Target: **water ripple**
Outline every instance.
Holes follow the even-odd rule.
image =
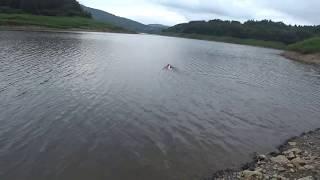
[[[319,126],[320,110],[320,90],[319,67],[301,64],[287,60],[279,56],[280,52],[276,50],[220,43],[145,35],[132,35],[101,33],[55,33],[33,32],[8,32],[2,31],[0,41],[0,179],[62,179],[115,179],[163,179],[174,180],[200,178],[210,175],[213,171],[237,166],[249,160],[253,152],[266,152],[271,151],[284,140],[303,131],[312,129]],[[163,66],[169,63],[177,68],[173,71],[162,70]]]

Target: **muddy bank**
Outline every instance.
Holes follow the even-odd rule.
[[[320,53],[312,54],[302,54],[297,52],[287,51],[281,54],[281,55],[289,59],[306,63],[319,64],[320,64]]]
[[[211,179],[214,180],[231,180],[235,179],[244,180],[295,180],[293,179],[302,180],[320,180],[320,129],[312,132],[302,134],[301,136],[293,138],[289,140],[281,146],[279,148],[279,152],[274,152],[267,155],[256,155],[253,162],[248,164],[243,167],[241,171],[230,170],[222,171],[215,173]]]

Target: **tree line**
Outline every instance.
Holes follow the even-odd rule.
[[[196,34],[218,36],[227,36],[239,38],[250,39],[255,39],[269,41],[277,41],[289,44],[304,40],[305,39],[320,35],[320,26],[307,26],[287,25],[282,22],[274,22],[270,20],[266,20],[258,21],[250,20],[243,23],[236,21],[225,21],[217,19],[216,20],[204,21],[194,21],[187,23],[176,25],[164,31],[167,32],[177,33]]]
[[[78,1],[74,0],[0,0],[0,11],[8,13],[13,12],[25,12],[39,15],[58,16],[79,16],[90,17],[90,14],[84,11]]]

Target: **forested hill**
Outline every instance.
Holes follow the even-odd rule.
[[[246,39],[254,39],[268,41],[275,41],[282,42],[286,44],[294,43],[315,36],[320,35],[320,26],[295,26],[287,25],[281,22],[275,22],[267,20],[257,21],[250,20],[244,23],[241,23],[237,21],[230,21],[214,20],[209,21],[194,21],[187,23],[177,25],[165,30],[165,32],[187,34],[196,34],[214,36],[223,36],[239,38]]]
[[[39,30],[58,30],[70,30],[93,31],[111,32],[126,33],[134,33],[132,32],[120,27],[118,27],[110,23],[106,23],[98,22],[91,18],[91,14],[85,11],[82,7],[77,0],[0,0],[0,29],[19,29],[30,30],[34,29]]]
[[[129,19],[117,16],[104,11],[88,7],[84,6],[82,6],[85,11],[89,12],[92,16],[93,19],[101,22],[114,24],[115,25],[129,30],[137,32],[150,33],[159,33],[164,29],[168,27],[161,25],[155,25],[157,26],[151,25],[146,25],[136,21]]]
[[[86,17],[90,16],[90,14],[82,10],[82,8],[80,4],[75,0],[0,0],[0,12],[8,13],[13,12],[25,12],[38,15],[59,16],[86,16]]]

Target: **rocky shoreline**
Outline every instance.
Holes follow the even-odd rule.
[[[305,133],[298,137],[291,138],[278,148],[280,152],[273,152],[267,155],[256,155],[253,162],[246,165],[241,170],[237,171],[233,170],[227,170],[218,172],[213,175],[212,180],[281,180],[320,180],[320,129],[311,132]]]
[[[298,52],[288,51],[285,52],[281,54],[281,55],[286,58],[293,60],[302,62],[307,63],[316,64],[320,64],[320,53],[312,54],[302,54]]]

